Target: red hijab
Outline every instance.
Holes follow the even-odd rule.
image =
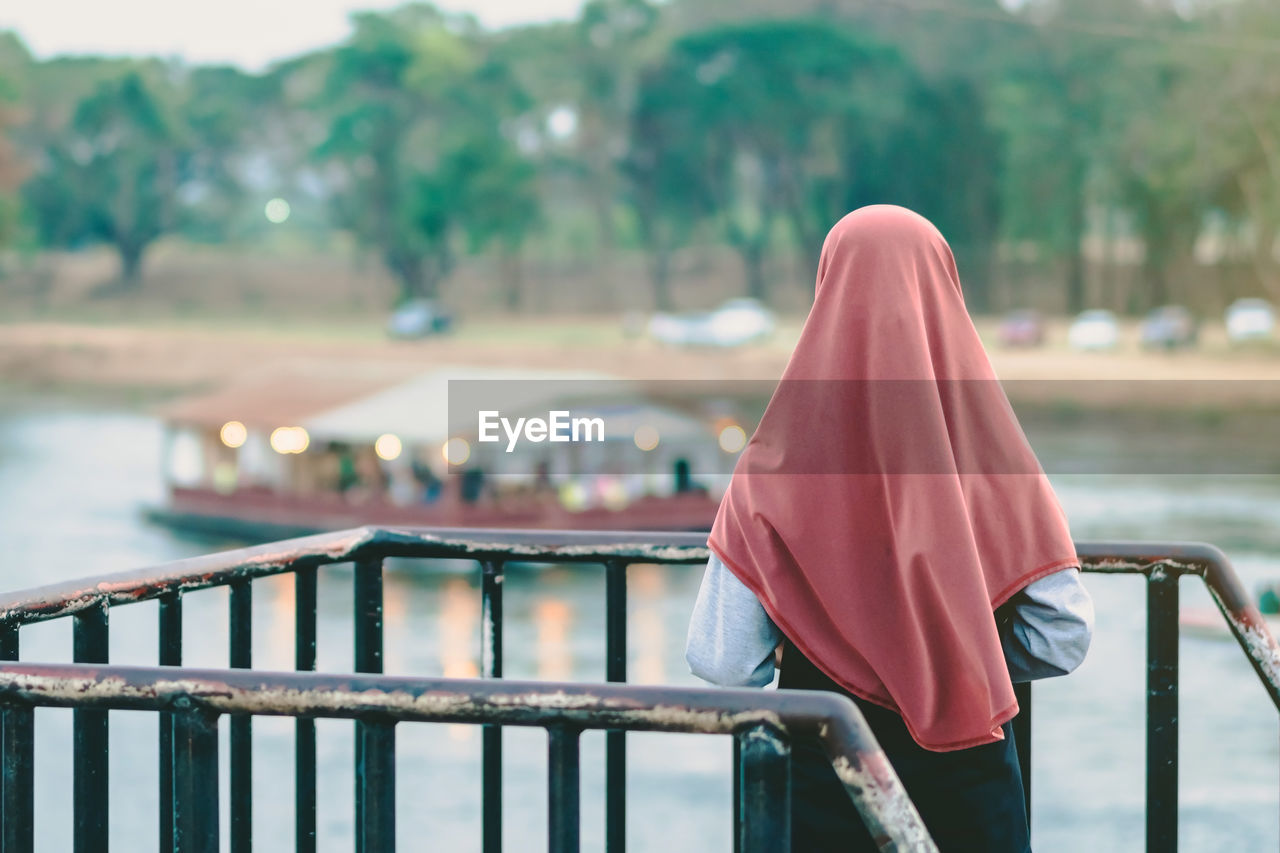
[[[822,671],[857,696],[900,713],[918,744],[938,752],[1002,740],[1001,725],[1018,712],[992,611],[1030,581],[1078,563],[1066,519],[1005,397],[965,308],[953,256],[943,237],[927,219],[901,207],[872,205],[847,214],[827,235],[820,259],[815,299],[787,368],[751,440],[741,455],[710,534],[709,545],[735,575],[755,593],[779,629]]]

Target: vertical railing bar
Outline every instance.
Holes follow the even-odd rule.
[[[1147,737],[1146,822],[1148,851],[1177,850],[1178,768],[1179,573],[1171,567],[1157,565],[1149,572],[1147,586]]]
[[[790,748],[784,735],[771,725],[757,725],[741,733],[739,739],[741,754],[740,811],[741,819],[736,828],[742,853],[789,853],[791,846],[791,765]]]
[[[295,724],[295,848],[298,853],[316,853],[317,797],[316,770],[316,732],[314,719],[299,717]],[[299,671],[314,671],[316,665],[317,643],[317,599],[318,569],[314,567],[301,567],[295,573],[295,669]]]
[[[355,635],[355,671],[367,673],[381,673],[383,669],[383,585],[381,560],[356,562],[354,579]]]
[[[354,570],[354,666],[356,672],[382,673],[383,606],[382,560],[376,559],[356,562]],[[356,853],[380,853],[379,848],[363,846],[369,835],[369,817],[366,813],[374,781],[367,776],[365,768],[370,759],[365,753],[377,739],[369,731],[370,723],[358,719],[355,724],[355,789]]]
[[[548,728],[548,853],[578,853],[580,844],[580,786],[579,729],[557,724]]]
[[[627,608],[627,562],[620,560],[610,560],[605,563],[606,581],[606,679],[610,682],[623,682],[627,681],[628,631]],[[626,845],[626,736],[623,730],[608,730],[606,734],[606,853],[625,853]]]
[[[1032,778],[1032,682],[1019,682],[1013,684],[1015,696],[1019,706],[1019,713],[1012,719],[1012,727],[1015,746],[1017,752],[1024,793],[1025,808],[1029,829],[1031,824]]]
[[[732,738],[732,754],[731,763],[732,785],[732,825],[733,853],[742,853],[741,833],[742,817],[742,789],[741,785],[742,769],[742,742],[740,733],[735,732]]]
[[[6,853],[31,853],[34,848],[34,712],[32,708],[13,704],[0,708],[0,849]],[[19,625],[11,624],[0,628],[0,660],[17,661],[19,657]]]
[[[162,711],[159,715],[159,851],[173,850],[173,717],[170,711]],[[182,600],[180,590],[160,596],[159,605],[159,627],[158,662],[160,666],[180,666],[182,662]]]
[[[108,714],[106,710],[76,708],[73,712],[73,850],[77,853],[106,850],[109,817]],[[108,605],[103,601],[73,616],[73,660],[78,663],[107,663],[109,655]]]
[[[503,784],[502,763],[502,726],[485,724],[482,729],[482,853],[501,853],[503,816],[502,788]],[[503,636],[504,628],[503,605],[503,564],[501,560],[481,560],[482,627],[481,648],[482,676],[486,678],[501,678],[503,674]]]
[[[173,853],[218,853],[220,826],[218,748],[218,720],[216,715],[192,708],[189,700],[180,697],[175,703],[173,735],[174,750],[173,785]]]
[[[245,713],[230,716],[230,848],[233,853],[249,853],[252,848],[252,717]],[[250,578],[240,578],[230,582],[229,623],[229,662],[231,668],[252,669],[252,587]]]
[[[395,723],[387,721],[361,720],[357,730],[357,778],[359,810],[356,829],[356,853],[395,853],[395,807],[396,793],[395,770]]]

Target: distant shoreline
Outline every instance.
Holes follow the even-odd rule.
[[[583,368],[633,379],[778,380],[800,327],[799,318],[786,319],[774,340],[733,350],[672,349],[644,339],[625,338],[618,319],[571,318],[481,319],[464,323],[454,335],[418,341],[388,341],[374,322],[300,322],[277,329],[267,320],[122,324],[40,321],[0,323],[0,394],[12,398],[50,394],[139,407],[214,386],[271,365],[306,363],[312,369],[359,364],[398,380],[441,365],[517,366],[524,368]],[[989,344],[992,362],[1014,401],[1035,408],[1148,408],[1197,411],[1241,403],[1280,404],[1280,347],[1232,350],[1209,333],[1202,350],[1169,353],[1142,351],[1133,342],[1109,353],[1076,353],[1061,344],[1062,329],[1052,328],[1046,348],[1013,351]],[[1167,394],[1174,381],[1185,382],[1186,394]],[[995,321],[978,320],[986,338]],[[1159,384],[1116,380],[1162,380]],[[1157,392],[1142,398],[1143,387]]]

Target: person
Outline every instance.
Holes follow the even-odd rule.
[[[765,686],[775,678],[775,649],[780,649],[779,687],[842,692],[858,705],[941,851],[1023,852],[1030,849],[1023,787],[1010,720],[1019,712],[1011,682],[1063,675],[1079,666],[1089,646],[1094,616],[1063,512],[999,384],[965,307],[952,251],[932,223],[905,208],[877,204],[848,213],[828,234],[821,253],[814,302],[786,368],[751,440],[740,455],[707,541],[711,552],[689,625],[686,658],[694,675],[723,686]],[[792,739],[792,850],[806,851],[878,849],[815,737]]]

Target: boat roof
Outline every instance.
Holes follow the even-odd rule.
[[[466,403],[484,400],[500,408],[503,414],[526,415],[536,411],[546,412],[551,408],[577,398],[599,396],[617,379],[599,372],[494,367],[442,366],[396,385],[315,414],[300,423],[314,440],[371,443],[384,434],[394,434],[407,444],[419,445],[445,442],[451,435],[474,430],[475,424],[459,424],[459,411],[455,411],[450,424],[450,403],[464,413],[474,413],[478,407]],[[455,385],[455,396],[451,402],[450,382],[477,381],[477,385],[461,390]]]
[[[187,396],[159,408],[156,413],[170,424],[217,428],[230,421],[239,421],[250,428],[269,429],[284,426],[298,426],[314,416],[371,395],[404,381],[405,371],[402,365],[353,364],[349,366],[291,364],[273,366],[206,392]]]
[[[636,384],[600,372],[445,365],[405,378],[404,370],[355,365],[342,368],[293,365],[268,369],[211,391],[187,397],[162,407],[158,414],[171,424],[215,428],[235,419],[252,429],[268,431],[285,426],[302,426],[313,440],[370,444],[389,432],[408,445],[440,444],[453,435],[472,436],[476,431],[476,413],[481,409],[497,409],[503,417],[544,416],[552,410],[570,410],[573,417],[603,417],[607,440],[630,439],[640,425],[652,426],[665,438],[706,436],[707,427],[700,420],[636,396]],[[471,381],[471,385],[449,385]]]

